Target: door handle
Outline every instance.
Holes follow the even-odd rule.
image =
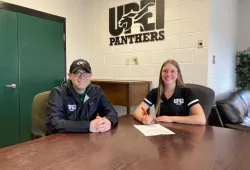
[[[16,84],[13,84],[9,85],[5,85],[6,87],[11,88],[16,88]]]

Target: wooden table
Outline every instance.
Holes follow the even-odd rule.
[[[174,135],[166,135],[150,137],[145,136],[132,125],[138,124],[131,116],[127,115],[120,118],[118,127],[110,131],[103,133],[79,134],[57,134],[16,145],[0,149],[0,169],[7,170],[37,170],[41,169],[46,170],[80,170],[84,169],[89,170],[111,170],[115,169],[132,170],[140,169],[147,170],[223,170],[240,170],[249,169],[250,165],[249,157],[250,149],[250,133],[247,132],[208,126],[201,126],[167,123],[161,124],[177,133]]]
[[[130,114],[130,107],[132,106],[139,105],[143,100],[146,96],[150,89],[150,81],[146,81],[128,80],[92,80],[91,82],[94,84],[99,85],[104,91],[111,103],[114,105],[124,106],[127,107],[127,114]]]

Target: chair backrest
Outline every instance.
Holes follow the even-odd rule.
[[[32,130],[40,130],[44,132],[45,133],[47,132],[46,123],[45,125],[46,114],[46,110],[48,99],[50,92],[51,91],[47,91],[38,94],[34,97],[32,107]]]
[[[242,89],[239,90],[233,93],[227,98],[216,101],[216,105],[221,118],[225,124],[234,124],[243,123],[246,118],[247,123],[248,122],[250,115],[250,90]]]
[[[211,111],[211,109],[213,105],[215,97],[215,92],[210,88],[205,86],[194,84],[185,84],[186,86],[187,87],[191,89],[192,91],[196,96],[199,100],[199,102],[205,113],[206,118],[208,121],[208,117]]]

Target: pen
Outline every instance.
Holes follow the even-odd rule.
[[[145,115],[149,115],[149,114],[142,106],[141,108],[143,111]]]

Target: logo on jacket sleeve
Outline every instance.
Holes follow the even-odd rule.
[[[69,112],[70,110],[71,112],[76,110],[76,105],[68,105]]]
[[[177,105],[182,105],[184,103],[184,99],[174,99],[174,103]]]

